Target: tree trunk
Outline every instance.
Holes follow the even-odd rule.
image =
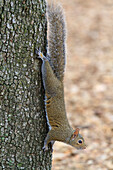
[[[46,16],[46,5],[45,0],[40,1],[38,0],[1,0],[0,9],[1,14],[0,19],[0,39],[1,37],[0,46],[0,111],[0,169],[9,170],[17,170],[21,169],[28,170],[47,170],[51,169],[51,159],[52,155],[50,149],[48,152],[44,152],[42,149],[47,131],[47,127],[45,111],[44,102],[44,92],[41,75],[41,61],[37,59],[34,53],[34,48],[39,49],[40,48],[43,53],[46,53],[46,47],[47,43],[46,36],[47,29]]]

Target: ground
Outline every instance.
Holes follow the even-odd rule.
[[[83,150],[77,150],[65,144],[58,142],[56,142],[54,146],[53,159],[53,165],[52,170],[108,170],[113,170],[113,1],[111,0],[56,0],[61,3],[65,11],[66,20],[67,24],[67,61],[65,77],[65,94],[66,106],[67,114],[69,121],[73,128],[79,127],[82,135],[85,139],[87,145],[87,149]]]

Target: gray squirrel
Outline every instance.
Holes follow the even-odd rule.
[[[45,94],[46,102],[45,101],[47,115],[50,127],[50,129],[44,142],[44,146],[43,149],[47,150],[48,148],[48,144],[57,141],[63,142],[72,146],[78,149],[85,149],[86,145],[84,139],[79,133],[79,127],[75,130],[70,126],[67,117],[65,108],[64,95],[64,85],[63,81],[64,75],[65,66],[66,54],[65,50],[66,38],[66,34],[65,21],[63,11],[61,6],[52,4],[48,6],[47,12],[48,16],[49,28],[48,49],[49,55],[45,57],[39,50],[38,52],[39,58],[43,59],[42,60],[42,74],[43,82],[45,90]]]

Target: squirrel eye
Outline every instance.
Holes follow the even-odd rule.
[[[83,142],[83,140],[79,139],[78,142],[80,144],[84,143]]]

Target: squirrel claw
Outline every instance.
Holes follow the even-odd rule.
[[[48,150],[48,146],[46,145],[45,147],[44,145],[42,149],[45,151],[47,151]]]
[[[45,57],[41,51],[36,49],[35,48],[35,53],[37,56],[37,58],[40,58],[42,60],[47,60],[48,61],[47,57]]]
[[[43,146],[43,148],[42,148],[45,152],[48,151],[48,146]],[[51,147],[51,152],[53,152],[53,147]]]
[[[44,57],[44,56],[40,49],[35,49],[35,53],[38,57],[39,58],[43,59]]]

